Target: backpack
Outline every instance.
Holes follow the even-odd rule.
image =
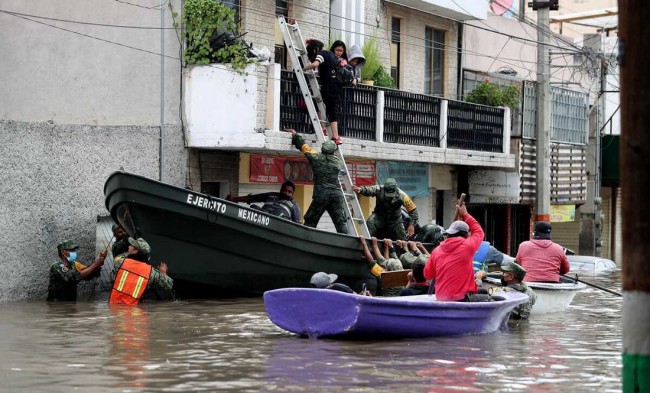
[[[270,196],[262,207],[261,210],[272,215],[280,217],[291,221],[292,213],[292,209],[293,205],[291,201],[283,200],[276,196]]]
[[[338,65],[335,70],[335,78],[338,84],[344,87],[348,86],[352,86],[352,83],[354,79],[354,75],[353,71],[351,67],[346,65],[344,66]]]

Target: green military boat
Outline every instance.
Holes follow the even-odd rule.
[[[168,263],[170,276],[174,279],[177,293],[184,298],[204,297],[223,298],[260,295],[266,290],[289,287],[307,287],[313,273],[321,271],[338,274],[340,281],[359,291],[364,283],[373,291],[376,286],[376,281],[362,257],[361,247],[356,237],[314,229],[244,206],[208,195],[170,185],[141,176],[120,171],[110,175],[105,184],[104,190],[106,206],[114,220],[120,223],[131,236],[141,236],[149,242],[152,248],[152,260],[156,265],[160,260]]]

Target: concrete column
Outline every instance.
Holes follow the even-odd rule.
[[[647,199],[650,194],[650,134],[647,129],[650,125],[650,76],[647,71],[650,67],[650,57],[647,52],[647,43],[650,39],[650,3],[627,0],[619,0],[619,59],[621,74],[621,175],[623,224],[623,392],[650,392],[650,389],[650,279],[650,265],[647,260],[650,253],[650,243],[648,237],[650,226],[650,211],[647,207]]]
[[[503,154],[510,154],[510,141],[512,120],[511,117],[511,111],[509,107],[504,107],[504,117],[503,140],[502,138],[503,144]]]
[[[279,131],[280,129],[280,107],[281,73],[281,65],[276,63],[268,64],[267,83],[267,97],[266,104],[267,102],[266,115],[266,125],[267,129]]]
[[[383,90],[377,89],[376,110],[376,142],[384,142],[383,134],[384,136],[384,119],[385,99]]]
[[[447,142],[448,120],[448,100],[441,100],[440,119],[440,128],[439,132],[440,138],[440,148],[445,149],[447,148]]]
[[[550,41],[549,10],[548,6],[542,6],[537,11],[537,39],[538,43],[537,54],[537,102],[536,121],[537,125],[536,136],[536,188],[535,221],[550,221],[550,131],[551,127],[550,108],[550,93],[549,89],[550,75],[550,68],[549,45]]]

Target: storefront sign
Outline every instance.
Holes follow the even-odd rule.
[[[575,221],[575,205],[550,205],[550,218],[551,222],[571,222]]]
[[[253,183],[270,183],[280,184],[289,179],[296,184],[313,184],[313,173],[308,161],[303,158],[296,158],[276,156],[254,155],[250,155],[250,172],[249,181]],[[375,184],[376,180],[374,173],[375,169],[374,163],[370,162],[349,162],[347,164],[353,184],[360,185],[371,185]]]
[[[392,162],[381,161],[377,163],[377,184],[383,184],[387,178],[394,178],[399,188],[411,197],[416,197],[429,196],[427,164],[421,163],[414,163]]]
[[[519,203],[520,185],[520,180],[518,172],[510,172],[495,170],[474,170],[469,172],[468,180],[469,186],[469,191],[472,203],[509,204],[515,204]]]

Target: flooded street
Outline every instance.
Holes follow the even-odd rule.
[[[370,392],[422,391],[431,392],[502,392],[525,391],[548,392],[616,392],[621,390],[621,298],[590,287],[577,295],[567,312],[556,315],[534,315],[531,320],[510,326],[509,331],[485,335],[410,340],[356,341],[300,338],[276,328],[266,316],[261,298],[224,301],[182,301],[171,303],[150,303],[135,307],[110,307],[104,302],[82,302],[75,304],[52,304],[33,302],[0,303],[0,392],[69,392],[73,390],[100,392],[146,392],[150,391],[323,392],[341,391]],[[594,275],[580,275],[586,280],[620,292],[620,271]]]

